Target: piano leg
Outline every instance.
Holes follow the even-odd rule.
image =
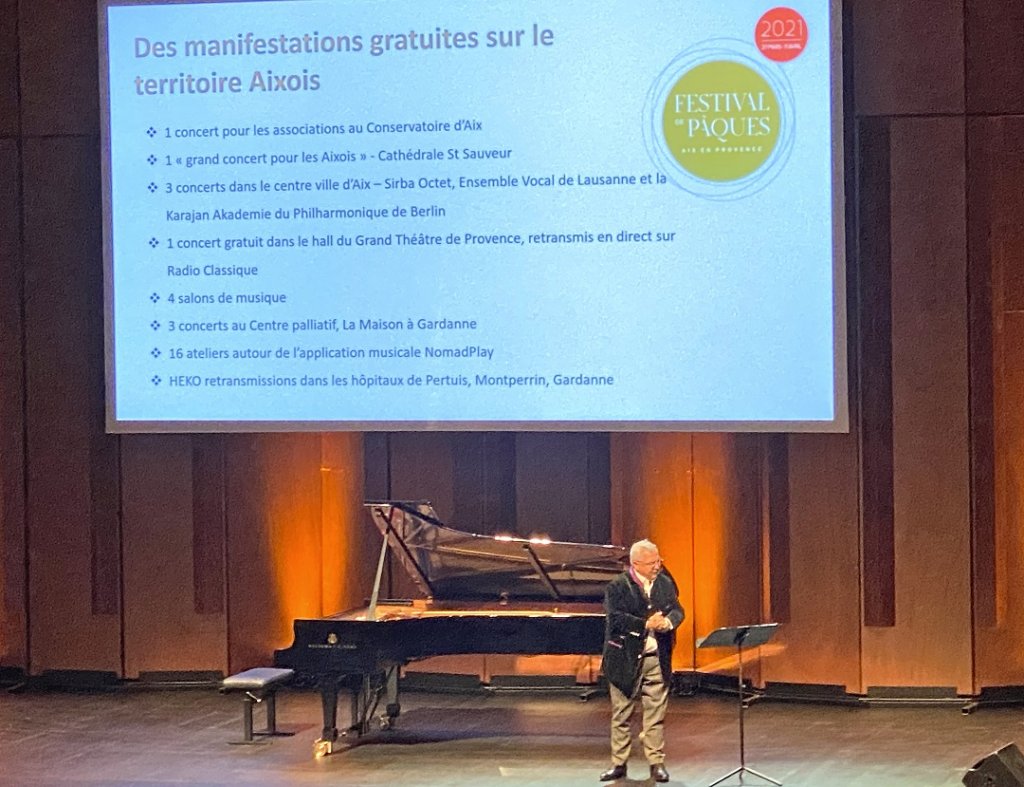
[[[322,702],[323,720],[323,726],[321,737],[314,743],[314,757],[321,757],[332,753],[336,741],[338,737],[337,722],[337,705],[339,676],[329,674],[321,675],[320,684],[320,690]]]
[[[372,712],[374,701],[374,693],[372,683],[372,675],[363,673],[360,677],[360,682],[358,688],[353,687],[351,694],[351,722],[349,730],[354,731],[357,735],[361,736],[369,731],[369,716]]]
[[[385,702],[384,711],[376,717],[381,730],[391,729],[400,710],[398,699],[398,687],[399,665],[384,667],[382,671],[361,674],[359,684],[351,689],[351,722],[349,730],[361,736],[369,732],[372,720],[380,705],[382,698]]]
[[[385,714],[381,719],[381,725],[382,729],[390,729],[393,725],[400,712],[399,693],[399,673],[400,669],[397,664],[388,668],[386,678],[386,701]]]

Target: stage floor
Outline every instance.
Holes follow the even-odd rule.
[[[314,760],[311,748],[320,728],[320,702],[316,692],[285,690],[278,697],[278,728],[298,733],[260,746],[230,746],[227,742],[241,737],[241,704],[238,696],[222,696],[213,689],[157,690],[132,688],[106,692],[0,692],[0,784],[7,785],[440,785],[483,787],[502,785],[594,785],[608,763],[608,699],[600,695],[584,703],[575,694],[475,693],[470,694],[406,693],[396,729],[372,733],[353,746],[345,738],[335,755]],[[747,765],[792,787],[937,787],[960,784],[966,768],[1008,742],[1024,742],[1024,709],[983,709],[965,717],[957,707],[847,707],[759,702],[746,711]],[[667,722],[668,766],[673,784],[702,787],[739,765],[736,700],[725,697],[672,698]],[[648,783],[648,769],[637,743],[626,784]],[[339,716],[347,720],[347,703],[343,701]],[[262,723],[262,708],[257,710],[257,729]],[[747,776],[745,785],[760,783]]]

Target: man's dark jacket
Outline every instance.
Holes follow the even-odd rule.
[[[672,622],[672,631],[655,633],[662,672],[667,684],[671,675],[671,655],[676,630],[686,616],[679,602],[677,586],[669,573],[663,569],[655,578],[649,600],[629,570],[612,579],[605,591],[606,634],[602,662],[603,673],[612,685],[628,696],[632,696],[637,688],[646,636],[645,620],[656,611],[660,611]]]

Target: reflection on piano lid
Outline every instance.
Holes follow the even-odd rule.
[[[628,558],[628,549],[618,546],[550,541],[546,539],[483,535],[459,531],[442,524],[429,502],[380,501],[366,503],[372,519],[386,540],[387,546],[398,558],[425,596],[437,600],[455,599],[504,602],[525,600],[574,601],[601,601],[607,583],[623,570]]]

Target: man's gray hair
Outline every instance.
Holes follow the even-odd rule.
[[[642,553],[659,553],[658,547],[651,541],[647,539],[643,539],[631,544],[629,555],[632,562]]]

